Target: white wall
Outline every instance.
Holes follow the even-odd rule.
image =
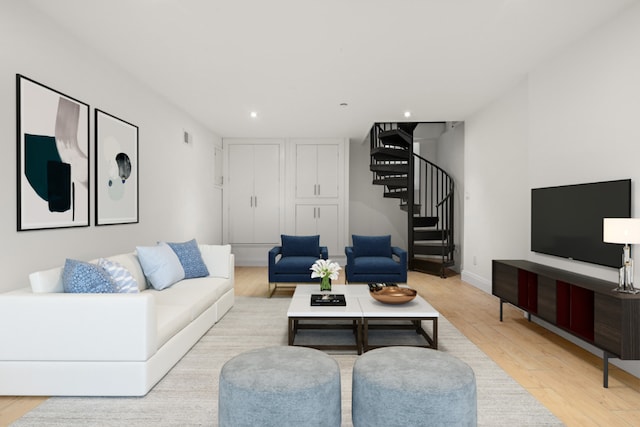
[[[0,169],[0,197],[0,269],[3,273],[0,291],[27,286],[29,272],[61,265],[66,257],[85,260],[134,250],[136,245],[152,245],[158,240],[180,241],[195,237],[201,242],[220,243],[219,189],[214,189],[212,168],[214,145],[221,145],[221,139],[187,115],[166,102],[161,96],[146,89],[143,82],[136,81],[95,53],[80,41],[68,36],[27,5],[17,1],[0,3],[0,139],[4,152],[2,156],[4,167]],[[90,184],[93,189],[94,169],[93,108],[98,108],[139,126],[139,166],[140,224],[16,232],[16,101],[15,78],[17,72],[91,105],[90,145],[91,157]],[[182,143],[183,128],[193,134],[193,144]],[[94,209],[92,189],[90,216],[93,225]]]
[[[526,82],[522,82],[498,100],[465,121],[464,224],[463,263],[462,278],[487,292],[491,293],[491,259],[518,259],[527,258],[529,245],[529,216],[528,139],[528,99]]]
[[[463,278],[486,290],[491,278],[491,259],[522,258],[613,281],[617,280],[616,270],[530,252],[530,189],[537,187],[632,178],[633,216],[640,216],[640,195],[637,183],[640,179],[638,160],[640,156],[640,127],[636,126],[640,106],[640,57],[634,53],[640,34],[640,4],[529,73],[526,80],[466,120],[465,163],[465,232]],[[636,263],[640,261],[639,251],[635,250]]]
[[[637,53],[640,36],[640,6],[636,6],[565,53],[535,70],[530,74],[530,147],[529,165],[530,187],[537,187],[628,178],[632,178],[632,216],[640,216],[640,128],[637,123],[640,112],[640,57]],[[617,270],[532,253],[529,259],[557,267],[567,269],[617,282]],[[635,262],[640,262],[640,250],[634,250]]]
[[[638,184],[640,180],[640,128],[637,123],[640,106],[640,57],[637,52],[640,35],[640,5],[637,5],[529,73],[527,80],[466,120],[465,186],[465,264],[463,279],[490,292],[491,259],[525,259],[616,282],[617,270],[530,252],[530,188],[627,178],[632,178],[633,217],[640,216],[640,196]],[[640,361],[616,362],[613,363],[640,377]],[[634,255],[635,263],[640,262],[640,251],[636,248]],[[478,263],[470,262],[475,256]]]
[[[464,239],[464,226],[463,217],[465,208],[464,203],[464,196],[465,188],[464,184],[465,168],[465,126],[464,122],[456,122],[455,127],[448,127],[445,132],[441,135],[437,142],[437,154],[433,162],[447,172],[452,178],[454,182],[454,223],[455,265],[451,268],[459,272],[464,265],[464,252],[462,248]]]

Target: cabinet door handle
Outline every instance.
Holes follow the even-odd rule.
[[[257,196],[254,196],[255,202],[254,206],[257,208],[258,207]]]
[[[320,219],[320,212],[321,208],[319,207],[316,209],[318,210],[318,214],[317,218]]]
[[[320,184],[317,184],[318,190],[317,194],[318,196],[321,195],[321,189]]]
[[[250,196],[250,207],[253,207],[253,196]]]

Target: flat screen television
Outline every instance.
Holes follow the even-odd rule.
[[[616,268],[622,265],[622,244],[603,243],[603,218],[631,218],[631,179],[541,188],[531,189],[531,251]]]

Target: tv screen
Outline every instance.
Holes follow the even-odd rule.
[[[613,181],[532,189],[531,194],[531,251],[617,268],[622,265],[622,244],[603,243],[603,218],[629,218],[631,214],[631,179]]]

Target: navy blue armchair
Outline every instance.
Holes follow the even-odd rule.
[[[353,246],[344,247],[347,260],[347,264],[345,268],[347,282],[352,283],[407,283],[407,251],[396,246],[391,246],[391,236],[366,236],[352,235]]]
[[[295,284],[298,283],[320,283],[320,278],[311,279],[311,267],[318,258],[328,259],[328,249],[324,246],[320,246],[319,241],[319,235],[309,236],[297,236],[281,235],[281,246],[275,246],[269,251],[268,258],[268,271],[269,281],[268,285],[271,297],[278,287],[278,284],[287,283]],[[273,289],[270,288],[273,283]]]

